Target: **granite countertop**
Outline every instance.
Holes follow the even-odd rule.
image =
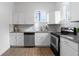
[[[79,36],[75,35],[59,35],[62,37],[67,38],[67,39],[77,43],[79,43]],[[69,39],[69,37],[70,37],[70,38]]]
[[[54,34],[59,35],[59,36],[67,39],[76,43],[79,43],[79,36],[77,35],[65,35],[60,33],[62,32],[51,32]]]
[[[54,31],[19,31],[17,32],[9,32],[12,33],[50,33]]]
[[[20,31],[18,32],[9,32],[12,33],[25,33],[27,32]],[[26,33],[36,33],[33,31],[29,31]]]

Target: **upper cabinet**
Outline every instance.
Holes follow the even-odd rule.
[[[60,24],[61,22],[61,17],[62,13],[61,15],[62,11],[62,3],[61,2],[57,2],[56,4],[55,2],[55,11],[54,12],[55,18],[54,22],[55,20],[55,24]]]
[[[70,20],[73,21],[79,21],[79,2],[71,2],[70,5]]]
[[[61,10],[61,14],[62,18],[61,16],[62,20],[63,21],[68,21],[70,18],[70,3],[68,2],[63,2],[62,5]]]
[[[79,2],[64,2],[66,3],[62,3],[62,7],[63,5],[62,10],[63,10],[62,13],[62,18],[64,22],[67,21],[79,21]]]
[[[32,5],[27,3],[21,3],[17,2],[19,3],[15,3],[15,7],[14,14],[13,24],[34,24],[34,20],[33,9]]]
[[[79,21],[79,15],[78,17],[79,13],[79,7],[78,9],[79,5],[79,2],[39,2],[41,3],[37,2],[17,2],[13,4],[12,7],[13,7],[12,10],[13,10],[12,13],[13,11],[12,16],[14,17],[11,17],[10,24],[35,24],[35,19],[36,19],[39,17],[35,18],[35,15],[36,11],[40,11],[42,16],[44,17],[40,17],[41,22],[44,18],[45,21],[45,18],[47,20],[47,24],[60,24],[65,22],[66,24],[68,20],[68,22],[71,21]],[[46,14],[46,18],[45,17]]]
[[[35,12],[41,10],[39,11],[43,11],[47,14],[47,18],[45,19],[47,19],[47,23],[50,24],[58,24],[58,23],[59,21],[58,20],[60,19],[60,11],[58,10],[57,11],[56,13],[55,10],[58,9],[60,9],[59,3],[58,5],[55,5],[58,3],[54,2],[39,2],[41,3],[37,2],[16,2],[14,6],[14,10],[12,23],[15,24],[34,24],[35,22],[35,17],[34,16]],[[55,7],[57,6],[57,8]],[[42,14],[44,14],[43,12]],[[58,21],[57,23],[56,21],[57,21]]]

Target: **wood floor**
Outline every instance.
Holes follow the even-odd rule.
[[[54,56],[53,52],[52,51],[50,48],[10,48],[9,50],[5,52],[2,56]]]

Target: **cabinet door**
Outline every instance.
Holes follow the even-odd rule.
[[[47,33],[35,33],[35,45],[38,46],[49,46],[50,44],[50,35]]]
[[[79,2],[71,2],[70,5],[70,17],[71,21],[79,21]]]
[[[24,46],[24,34],[22,33],[17,33],[17,46]]]
[[[10,46],[16,46],[17,44],[16,40],[17,38],[17,34],[15,33],[10,33]]]
[[[13,21],[12,19],[13,23],[12,21],[13,24],[18,24],[18,17],[17,13],[14,12],[13,15]]]
[[[50,44],[50,37],[49,33],[44,33],[43,35],[42,33],[41,40],[42,38],[41,43],[45,46],[49,46]]]
[[[41,41],[40,38],[40,34],[39,33],[35,33],[35,46],[37,46],[41,45],[40,42]]]
[[[24,24],[24,14],[22,13],[15,13],[14,15],[13,24]]]
[[[18,24],[24,24],[24,14],[20,13],[18,13]]]
[[[61,56],[78,56],[78,52],[71,48],[71,47],[64,44],[63,44],[61,48]]]
[[[67,44],[71,44],[65,40],[69,40],[67,39],[66,39],[62,37],[61,37],[60,50],[60,55],[63,56],[78,56],[78,51],[74,50],[75,49],[75,45],[73,50],[73,46],[72,48],[70,45]],[[72,43],[71,45],[73,45]]]

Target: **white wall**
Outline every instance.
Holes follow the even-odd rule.
[[[0,2],[0,55],[6,51],[10,46],[9,39],[9,20],[13,18],[12,17],[11,15],[12,15],[11,11],[13,10],[11,9],[12,7],[11,8],[12,3],[6,2]]]
[[[37,10],[43,10],[47,12],[48,14],[49,12],[49,21],[50,19],[49,23],[52,24],[56,21],[54,21],[55,17],[54,18],[55,14],[54,16],[55,5],[55,1],[54,3],[52,2],[48,3],[50,2],[16,2],[15,5],[15,11],[14,18],[16,21],[17,22],[19,21],[17,20],[21,20],[18,22],[22,22],[20,23],[24,22],[26,24],[34,23],[34,12]],[[14,20],[13,22],[15,22]]]

